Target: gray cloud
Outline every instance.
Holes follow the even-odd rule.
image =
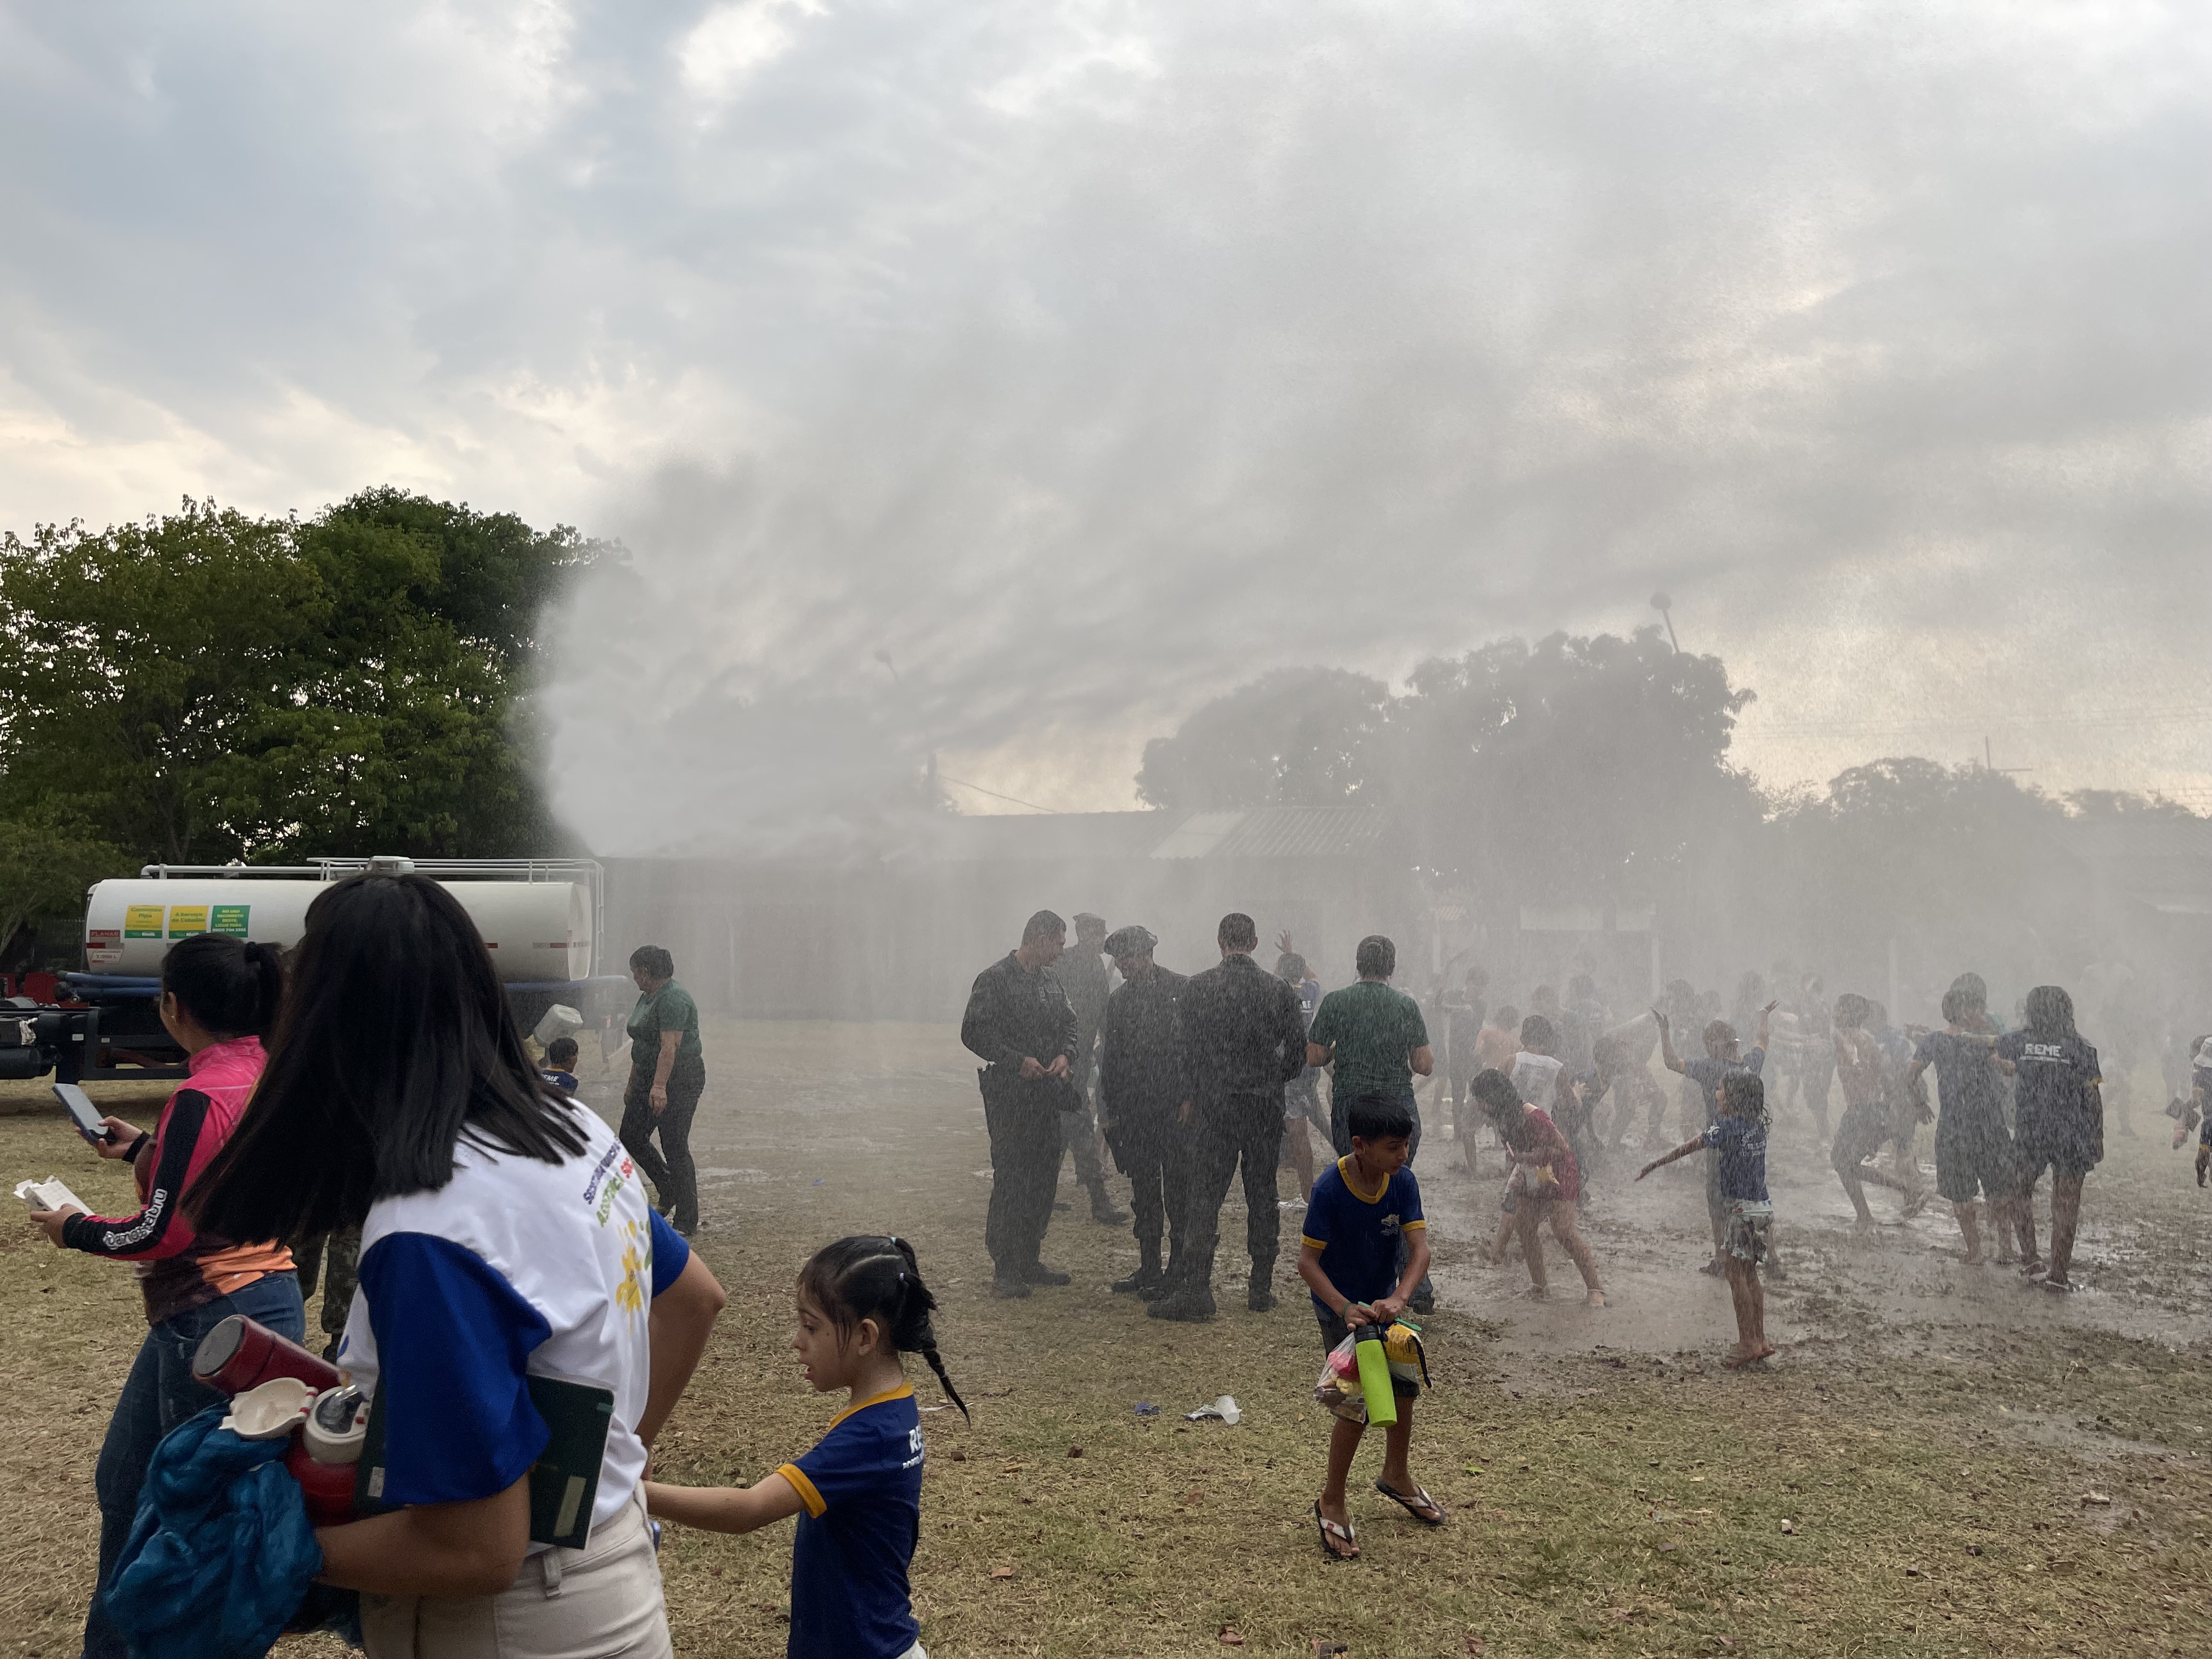
[[[1808,775],[1885,747],[1951,752],[2000,718],[2059,781],[2205,783],[2202,681],[2212,210],[2204,181],[2212,26],[2185,8],[1786,6],[1708,16],[1658,6],[746,3],[659,22],[623,8],[448,7],[383,14],[370,38],[245,8],[122,30],[22,6],[0,11],[10,181],[0,495],[13,512],[100,511],[100,490],[210,486],[248,505],[295,506],[386,477],[623,536],[641,584],[589,591],[562,620],[556,713],[567,811],[610,850],[702,838],[818,806],[939,749],[986,786],[1062,805],[1124,802],[1138,745],[1209,694],[1282,662],[1330,661],[1389,675],[1502,632],[1633,624],[1654,586],[1674,592],[1686,643],[1721,650],[1759,690],[1745,752],[1772,775]]]

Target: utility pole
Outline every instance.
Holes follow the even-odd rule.
[[[1990,737],[1984,734],[1984,770],[2008,775],[2032,775],[2033,769],[2021,767],[1997,769],[1993,765],[1993,749]]]
[[[924,803],[926,810],[933,813],[944,809],[945,800],[939,777],[937,753],[933,747],[929,752],[926,768]],[[889,649],[878,647],[873,653],[873,658],[890,672],[896,690],[902,693],[902,681]]]
[[[1653,592],[1650,601],[1652,607],[1659,611],[1665,621],[1671,647],[1675,654],[1680,654],[1679,643],[1671,620],[1671,599],[1664,591]]]

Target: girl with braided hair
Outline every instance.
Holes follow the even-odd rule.
[[[793,1659],[926,1659],[911,1605],[908,1572],[918,1537],[925,1452],[913,1387],[906,1380],[900,1355],[919,1352],[964,1419],[968,1410],[946,1375],[930,1319],[937,1302],[921,1279],[912,1244],[893,1236],[842,1237],[817,1252],[798,1275],[794,1346],[804,1375],[817,1392],[848,1391],[848,1401],[815,1449],[745,1488],[692,1488],[646,1482],[652,1515],[709,1530],[744,1534],[796,1515],[788,1652]]]

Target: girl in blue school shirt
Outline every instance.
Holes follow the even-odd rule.
[[[921,1280],[912,1245],[895,1237],[844,1237],[817,1252],[798,1277],[795,1340],[803,1373],[817,1391],[848,1390],[849,1401],[813,1449],[747,1488],[688,1488],[647,1481],[647,1495],[652,1515],[706,1529],[741,1534],[798,1515],[791,1596],[790,1659],[927,1659],[912,1609],[908,1572],[918,1537],[924,1451],[917,1407],[899,1355],[921,1352],[964,1419],[968,1410],[945,1374],[930,1321],[935,1298]]]

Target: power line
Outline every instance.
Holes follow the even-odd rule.
[[[992,798],[1023,806],[1037,812],[1053,815],[1060,815],[1060,811],[1031,803],[939,773],[939,781],[957,785]]]
[[[1978,730],[2033,730],[2052,727],[2089,729],[2212,721],[2212,705],[2177,705],[2162,708],[2062,711],[2022,715],[1963,715],[1883,722],[1802,720],[1761,721],[1756,715],[1739,716],[1738,726],[1747,735],[1780,737],[1835,737],[1936,734]]]

